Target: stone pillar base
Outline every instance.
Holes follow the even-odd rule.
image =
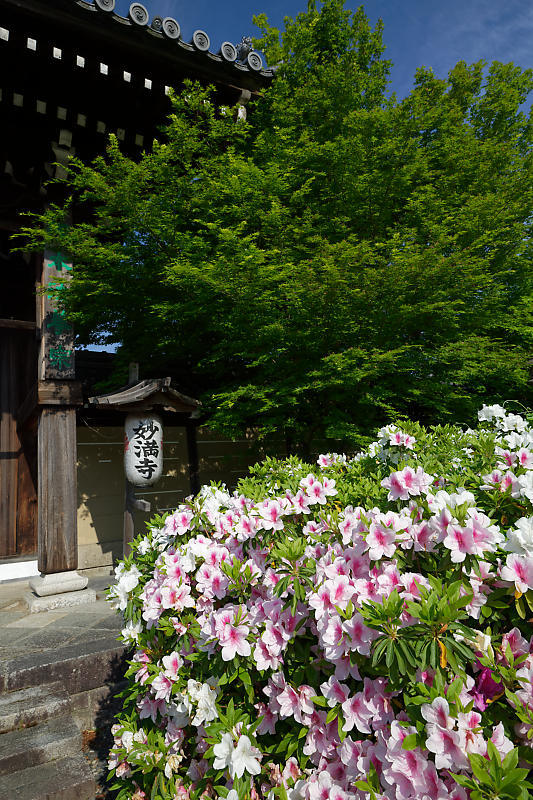
[[[45,596],[75,592],[86,589],[88,582],[88,578],[80,575],[77,571],[73,571],[61,572],[42,575],[31,579],[29,583],[31,589],[39,596]]]
[[[96,602],[96,592],[92,589],[85,589],[80,591],[68,592],[53,594],[40,597],[30,592],[25,592],[24,599],[30,613],[34,613],[67,608],[77,606],[77,607]]]

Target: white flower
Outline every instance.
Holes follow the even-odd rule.
[[[199,726],[218,718],[218,713],[216,707],[216,702],[217,692],[206,683],[203,683],[197,697],[197,706],[196,713],[192,721],[193,725]]]
[[[166,713],[173,723],[178,728],[183,728],[189,724],[190,714],[190,703],[182,698],[180,701],[176,702],[167,703],[167,709]]]
[[[133,745],[134,738],[134,734],[129,731],[124,731],[121,736],[122,744],[125,748],[128,753],[129,753]]]
[[[126,609],[128,601],[128,593],[121,584],[116,584],[111,586],[109,591],[108,600],[113,608],[123,611]]]
[[[182,760],[182,756],[177,754],[168,755],[164,771],[167,778],[170,779],[173,773],[178,771],[180,764]]]
[[[245,771],[253,775],[259,774],[261,770],[260,764],[257,758],[260,754],[258,749],[253,746],[248,736],[242,735],[239,739],[236,747],[231,756],[230,773],[231,777],[242,777]]]
[[[515,524],[517,530],[509,530],[507,540],[503,546],[504,550],[522,555],[533,555],[533,517],[521,517]]]
[[[222,737],[220,742],[214,745],[213,750],[215,757],[213,764],[214,769],[219,770],[230,766],[234,749],[233,738],[230,733],[222,733]]]
[[[518,482],[520,486],[520,494],[529,499],[533,504],[533,471],[530,471],[525,474],[518,477]]]
[[[221,741],[214,746],[213,750],[215,757],[213,765],[214,769],[224,769],[228,766],[231,778],[242,777],[245,771],[253,775],[260,774],[261,767],[257,756],[261,756],[259,750],[252,745],[249,737],[245,735],[241,735],[235,748],[231,733],[223,733]]]
[[[202,684],[199,682],[189,678],[187,685],[187,692],[189,696],[192,701],[197,701],[201,690]]]
[[[308,785],[306,781],[302,779],[298,779],[295,783],[293,787],[287,789],[287,794],[288,800],[303,800],[306,794],[305,790]]]
[[[146,555],[149,551],[151,549],[151,545],[149,539],[145,536],[139,543],[137,546],[137,552],[141,555]]]
[[[475,638],[472,639],[471,642],[478,652],[480,652],[484,655],[490,655],[492,658],[494,654],[491,643],[491,637],[478,630],[472,630],[472,633],[476,633]]]
[[[528,426],[527,422],[524,418],[519,415],[515,414],[510,414],[505,417],[498,424],[498,429],[505,431],[511,431],[524,432]]]
[[[118,582],[122,589],[128,593],[132,591],[138,585],[141,574],[138,568],[134,564],[129,570],[121,572]]]
[[[503,437],[505,442],[510,450],[517,450],[523,447],[528,447],[532,440],[531,434],[527,432],[523,433],[519,433],[514,430]]]
[[[478,411],[478,419],[481,421],[491,421],[494,417],[501,418],[505,417],[505,410],[501,405],[495,404],[496,405],[488,406],[484,405],[480,411]]]
[[[191,547],[187,546],[182,554],[181,559],[181,563],[180,565],[184,573],[190,573],[194,571],[196,567],[196,560],[195,555]]]
[[[132,621],[128,621],[123,629],[122,628],[121,634],[125,642],[137,642],[142,629],[142,626],[140,622],[134,624]]]

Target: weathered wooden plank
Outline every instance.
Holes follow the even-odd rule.
[[[36,330],[36,323],[33,321],[22,320],[6,319],[0,319],[0,328],[4,328],[24,330]]]
[[[15,338],[17,334],[11,331],[0,331],[0,557],[16,555],[16,520],[17,498],[17,471],[20,443],[17,434],[17,429],[15,416],[16,408],[16,377]]]
[[[29,415],[22,425],[17,418],[17,432],[20,442],[20,453],[18,461],[16,546],[18,555],[36,554],[37,548],[37,427],[38,421],[36,413]],[[13,334],[17,345],[17,377],[19,381],[17,396],[18,408],[20,409],[21,399],[28,396],[30,387],[36,387],[38,343],[32,331],[26,331]]]
[[[27,422],[23,430],[18,429],[22,445],[22,451],[19,456],[18,463],[18,494],[16,529],[17,555],[27,555],[34,554],[37,549],[37,517],[38,513],[37,502],[37,419],[33,418]]]
[[[43,409],[40,414],[38,434],[38,498],[39,508],[38,531],[38,569],[44,574],[77,569],[77,523],[76,514],[77,508],[76,485],[76,413],[74,408],[48,408]]]
[[[37,412],[37,383],[35,383],[28,392],[17,410],[17,422],[19,427],[25,424],[25,423],[32,414]]]
[[[79,406],[83,405],[83,399],[81,383],[77,381],[39,381],[38,386],[38,403],[41,405],[56,405]]]

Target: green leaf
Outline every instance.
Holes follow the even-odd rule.
[[[403,739],[402,744],[402,749],[407,750],[412,750],[416,748],[418,741],[418,737],[416,733],[412,733],[414,734],[409,734]]]

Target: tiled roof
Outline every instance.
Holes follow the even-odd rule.
[[[200,54],[214,66],[218,64],[232,67],[236,77],[241,73],[254,73],[268,79],[273,77],[274,70],[265,68],[260,54],[248,47],[241,49],[240,44],[235,45],[227,41],[223,42],[217,52],[212,51],[209,33],[199,29],[195,31],[190,42],[182,39],[179,21],[171,17],[163,17],[156,15],[151,18],[145,6],[138,2],[131,3],[128,16],[124,17],[115,12],[115,0],[72,0],[76,5],[91,14],[99,14],[110,19],[119,27],[143,31],[144,35],[154,41],[159,40],[168,53],[168,45],[174,47],[183,53]]]

